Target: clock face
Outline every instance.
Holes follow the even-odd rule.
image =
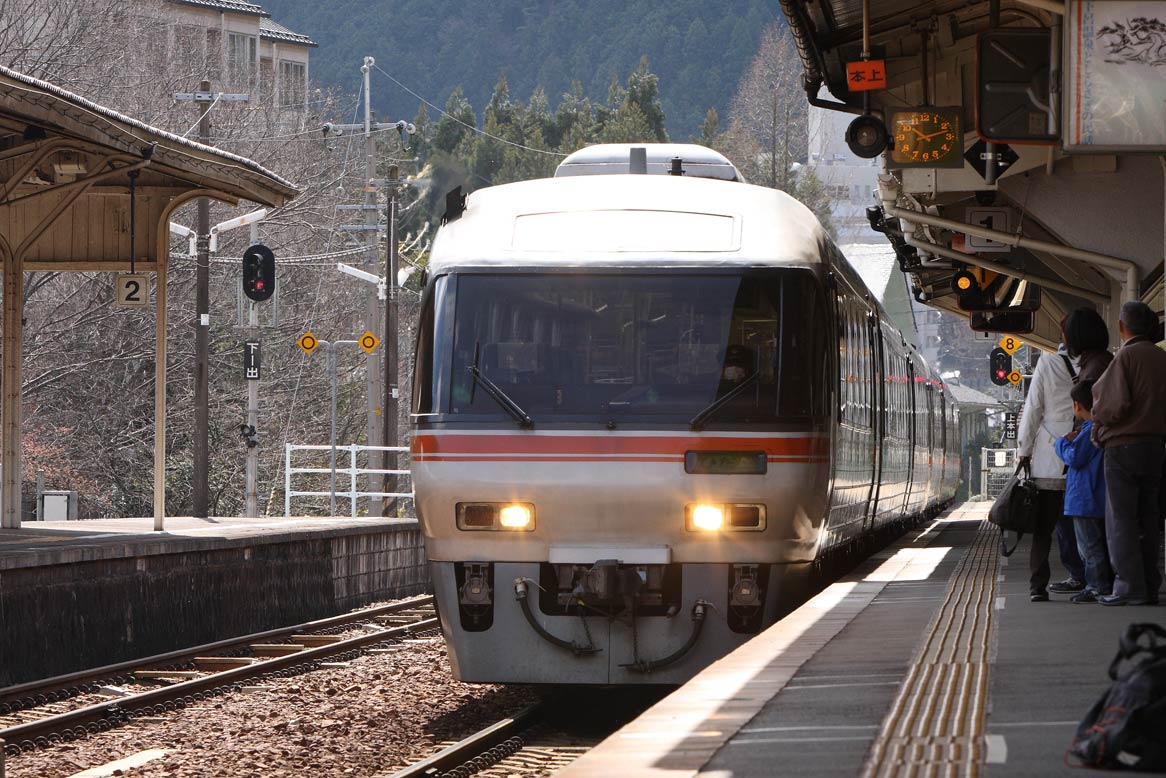
[[[891,147],[890,164],[896,167],[944,167],[959,168],[964,166],[962,134],[960,120],[961,113],[959,108],[944,108],[927,107],[915,109],[894,111],[891,115]]]

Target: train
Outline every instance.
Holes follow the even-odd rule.
[[[678,684],[777,620],[793,584],[823,560],[860,547],[879,532],[936,513],[954,497],[960,473],[959,412],[946,385],[906,340],[809,209],[783,192],[747,183],[728,159],[709,148],[686,144],[603,145],[587,147],[563,160],[553,177],[450,194],[425,274],[412,389],[411,464],[416,506],[453,673],[462,681],[601,685]]]

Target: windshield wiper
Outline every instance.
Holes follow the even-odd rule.
[[[475,356],[473,364],[466,366],[474,380],[471,389],[470,403],[473,403],[473,387],[480,383],[486,391],[486,393],[514,418],[521,428],[530,429],[534,427],[533,419],[511,398],[498,386],[494,382],[484,375],[478,366],[479,356],[478,344],[475,344]]]
[[[712,402],[690,420],[690,428],[694,431],[700,431],[705,421],[738,396],[746,389],[758,380],[761,371],[755,371],[726,393]]]

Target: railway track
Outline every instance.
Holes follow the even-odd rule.
[[[504,778],[546,776],[572,762],[652,704],[664,694],[664,690],[646,689],[622,690],[564,689],[552,693],[514,715],[497,721],[457,742],[446,744],[429,756],[400,769],[379,774],[378,778]]]
[[[83,737],[118,726],[133,719],[158,715],[266,678],[293,675],[319,668],[326,661],[344,661],[368,650],[436,629],[439,625],[432,608],[433,597],[423,596],[388,605],[135,660],[0,689],[0,737],[9,755]],[[117,683],[142,689],[120,688]]]

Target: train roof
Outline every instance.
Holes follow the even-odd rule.
[[[821,264],[829,239],[816,218],[805,206],[781,191],[737,182],[696,177],[624,174],[620,175],[584,175],[526,181],[478,190],[468,197],[465,211],[440,229],[431,252],[430,271],[434,273],[469,267],[647,267],[805,265]]]
[[[643,174],[669,175],[673,168],[674,160],[678,160],[685,176],[737,181],[744,180],[735,166],[722,154],[708,147],[696,144],[668,143],[648,144],[598,144],[586,147],[571,154],[560,163],[554,175],[558,177],[586,175],[634,174],[632,157],[636,151],[643,154]]]

